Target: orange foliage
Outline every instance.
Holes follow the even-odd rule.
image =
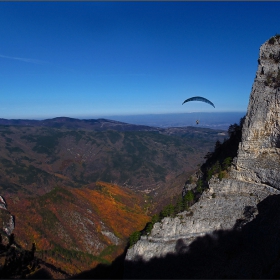
[[[90,202],[97,211],[101,219],[106,222],[107,225],[112,228],[112,229],[117,236],[127,238],[133,231],[142,229],[149,220],[149,218],[140,207],[140,198],[134,193],[124,188],[118,186],[103,182],[98,182],[97,185],[104,188],[100,190],[99,188],[92,190],[86,188],[71,190]],[[128,203],[131,206],[127,206]]]
[[[85,248],[83,244],[83,237],[82,233],[77,231],[79,226],[71,221],[71,212],[80,213],[80,215],[87,215],[94,225],[94,229],[103,246],[112,245],[112,241],[106,236],[101,233],[104,224],[118,237],[125,242],[130,234],[137,230],[141,230],[149,220],[149,218],[141,207],[144,201],[141,196],[126,188],[103,182],[98,182],[95,188],[90,189],[85,187],[80,189],[64,188],[58,189],[57,195],[63,199],[58,202],[53,197],[47,195],[45,198],[21,196],[19,201],[7,196],[7,202],[9,211],[15,216],[15,234],[16,242],[24,248],[30,250],[33,242],[35,242],[38,251],[45,250],[52,250],[54,247],[53,243],[57,244],[67,250],[69,246],[67,239],[63,240],[63,232],[69,236],[72,241],[82,252]],[[47,254],[44,257],[45,261],[52,263],[56,266],[70,273],[80,273],[79,269],[84,270],[95,267],[99,261],[88,259],[85,264],[80,260],[76,260],[72,259],[71,262]],[[45,218],[40,214],[46,211],[54,215],[63,231],[60,235],[47,226]],[[112,261],[124,248],[124,244],[114,249],[114,252],[103,257],[108,261]],[[100,253],[96,248],[96,256]],[[69,220],[66,219],[69,215]]]

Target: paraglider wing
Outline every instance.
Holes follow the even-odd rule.
[[[209,100],[203,97],[197,96],[193,97],[192,97],[185,100],[182,104],[182,105],[187,102],[192,101],[201,101],[207,103],[211,105],[215,108],[214,104]]]

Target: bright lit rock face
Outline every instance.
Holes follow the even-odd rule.
[[[170,253],[177,253],[187,250],[188,246],[196,237],[211,233],[215,230],[239,228],[254,219],[258,213],[257,204],[269,196],[275,194],[280,194],[280,38],[276,36],[263,44],[260,49],[257,72],[251,93],[246,117],[242,132],[242,140],[239,146],[238,154],[230,171],[230,178],[220,181],[215,178],[210,179],[209,190],[205,191],[198,202],[191,207],[189,212],[180,213],[174,218],[165,218],[159,223],[155,224],[149,236],[142,237],[127,253],[126,260],[131,261],[141,260],[148,261],[155,257],[163,257]],[[138,272],[126,271],[125,276],[136,278]]]
[[[274,45],[267,42],[261,46],[260,51],[258,68],[250,97],[248,109],[242,133],[242,142],[240,143],[237,160],[235,178],[245,181],[250,181],[267,184],[275,188],[280,189],[280,109],[280,39],[275,39]]]
[[[5,201],[3,197],[1,195],[0,198],[0,220],[2,223],[2,228],[0,228],[0,234],[3,233],[4,233],[8,236],[10,236],[12,233],[15,227],[14,218],[11,214],[7,209],[7,206]]]

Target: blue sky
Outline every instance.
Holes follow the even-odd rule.
[[[38,119],[64,116],[82,118],[92,118],[113,115],[176,113],[199,111],[219,112],[246,111],[251,89],[255,76],[260,45],[280,31],[280,2],[0,2],[0,117],[9,119],[22,118]],[[216,105],[215,109],[208,104],[193,102],[182,106],[183,100],[196,95],[207,97]]]

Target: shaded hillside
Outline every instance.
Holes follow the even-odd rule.
[[[32,250],[24,250],[16,246],[14,242],[14,235],[11,236],[8,244],[4,244],[2,241],[2,237],[0,234],[0,279],[19,278],[24,278],[38,269],[39,269],[39,263],[38,259],[34,257],[34,251],[35,247],[33,245]]]
[[[24,192],[28,194],[42,194],[48,192],[55,186],[63,186],[80,187],[101,180],[122,185],[134,190],[144,191],[154,196],[164,193],[168,196],[168,190],[172,182],[178,188],[173,191],[178,192],[182,185],[182,180],[177,178],[182,174],[188,175],[193,172],[197,165],[202,163],[204,155],[211,150],[215,141],[224,139],[225,135],[219,131],[197,128],[180,128],[150,131],[118,131],[114,130],[94,131],[83,129],[75,130],[30,126],[6,126],[0,126],[0,190],[2,194],[9,193]]]
[[[77,273],[95,266],[99,263],[110,263],[118,254],[122,253],[128,238],[131,233],[136,230],[142,229],[149,219],[145,213],[145,209],[140,206],[145,204],[144,199],[141,195],[136,195],[133,191],[103,182],[99,182],[86,188],[75,189],[62,187],[57,187],[48,193],[38,197],[7,196],[7,204],[10,212],[14,215],[16,226],[14,231],[18,244],[24,248],[29,247],[34,241],[38,250],[35,255],[44,261],[52,264],[70,274]]]

